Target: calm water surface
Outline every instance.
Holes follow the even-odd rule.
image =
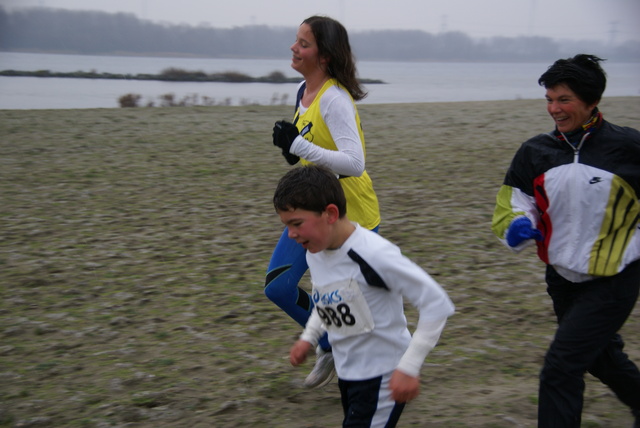
[[[141,104],[159,103],[159,97],[165,94],[173,94],[176,100],[196,96],[199,104],[206,98],[211,103],[236,105],[247,104],[293,104],[296,84],[131,81],[119,80],[15,77],[0,77],[0,109],[119,108],[118,97],[130,93],[142,95]],[[471,101],[526,99],[542,99],[545,91],[537,85],[537,80],[550,64],[542,63],[464,63],[378,62],[360,61],[358,65],[360,77],[384,80],[386,84],[368,85],[369,96],[361,103],[375,104],[392,103]],[[145,73],[156,74],[169,67],[209,73],[231,71],[236,71],[255,77],[264,76],[277,70],[289,77],[298,77],[287,60],[128,57],[35,54],[0,52],[0,70],[12,69],[26,71],[47,70],[58,72],[89,71],[132,74]],[[640,96],[640,63],[604,63],[610,81],[604,96]]]

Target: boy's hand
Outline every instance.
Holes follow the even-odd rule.
[[[298,340],[292,347],[290,351],[290,361],[293,366],[297,366],[303,363],[306,359],[312,347],[311,343],[303,340]]]
[[[389,387],[391,391],[393,400],[400,403],[405,403],[410,401],[417,397],[419,393],[419,378],[408,375],[399,370],[395,370],[392,375],[389,383]]]

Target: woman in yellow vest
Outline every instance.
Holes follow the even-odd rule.
[[[273,130],[273,144],[280,148],[287,162],[292,165],[299,161],[302,165],[317,164],[330,169],[339,177],[347,199],[347,211],[350,219],[371,230],[377,231],[380,221],[378,201],[370,178],[365,169],[365,143],[359,116],[355,103],[367,95],[356,78],[357,72],[346,29],[336,20],[321,16],[312,16],[302,22],[297,32],[295,43],[291,46],[292,56],[292,68],[300,73],[305,80],[299,85],[293,122],[277,121]],[[308,268],[304,243],[291,239],[286,227],[272,255],[266,276],[265,295],[303,327],[313,309],[313,302],[308,292],[297,285]],[[316,387],[328,383],[335,373],[331,348],[325,336],[320,342],[317,351],[316,365],[304,382],[307,387]]]

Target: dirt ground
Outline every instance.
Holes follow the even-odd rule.
[[[282,228],[270,202],[275,184],[288,167],[270,141],[273,121],[291,116],[291,107],[246,106],[124,109],[0,111],[0,427],[339,427],[341,414],[336,380],[321,390],[306,390],[300,385],[314,361],[295,369],[287,361],[288,350],[301,330],[262,295],[263,279],[270,254]],[[442,283],[458,308],[422,370],[421,395],[407,406],[400,427],[536,427],[537,378],[546,347],[554,334],[554,318],[543,280],[543,267],[532,250],[515,256],[491,234],[490,223],[496,193],[513,154],[522,141],[552,127],[542,100],[359,106],[367,142],[367,166],[380,200],[383,220],[379,231]],[[587,375],[583,427],[631,427],[631,414],[606,388]],[[640,97],[605,99],[600,108],[613,123],[640,128]],[[622,332],[630,356],[640,363],[640,310],[637,306]],[[409,305],[406,309],[413,328],[416,314]]]

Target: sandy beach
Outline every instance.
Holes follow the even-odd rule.
[[[342,418],[336,379],[321,390],[306,390],[301,385],[314,359],[299,369],[288,365],[288,351],[301,329],[263,296],[263,279],[272,248],[283,229],[270,202],[276,182],[289,167],[271,142],[272,122],[292,116],[291,106],[249,106],[68,110],[0,110],[0,299],[0,427],[265,427],[284,428],[339,427]],[[448,292],[457,308],[421,372],[421,395],[408,405],[400,421],[400,427],[536,427],[538,373],[556,325],[543,280],[544,267],[532,250],[516,255],[500,244],[489,229],[496,193],[515,150],[529,137],[553,129],[543,99],[486,102],[359,105],[367,146],[367,168],[379,197],[383,217],[380,232],[438,280]],[[587,374],[582,427],[617,428],[631,426],[633,417],[608,389]],[[640,130],[640,97],[604,98],[600,106],[606,120]],[[622,331],[628,354],[640,364],[640,309],[638,305]],[[412,329],[417,316],[410,306],[406,307]]]

